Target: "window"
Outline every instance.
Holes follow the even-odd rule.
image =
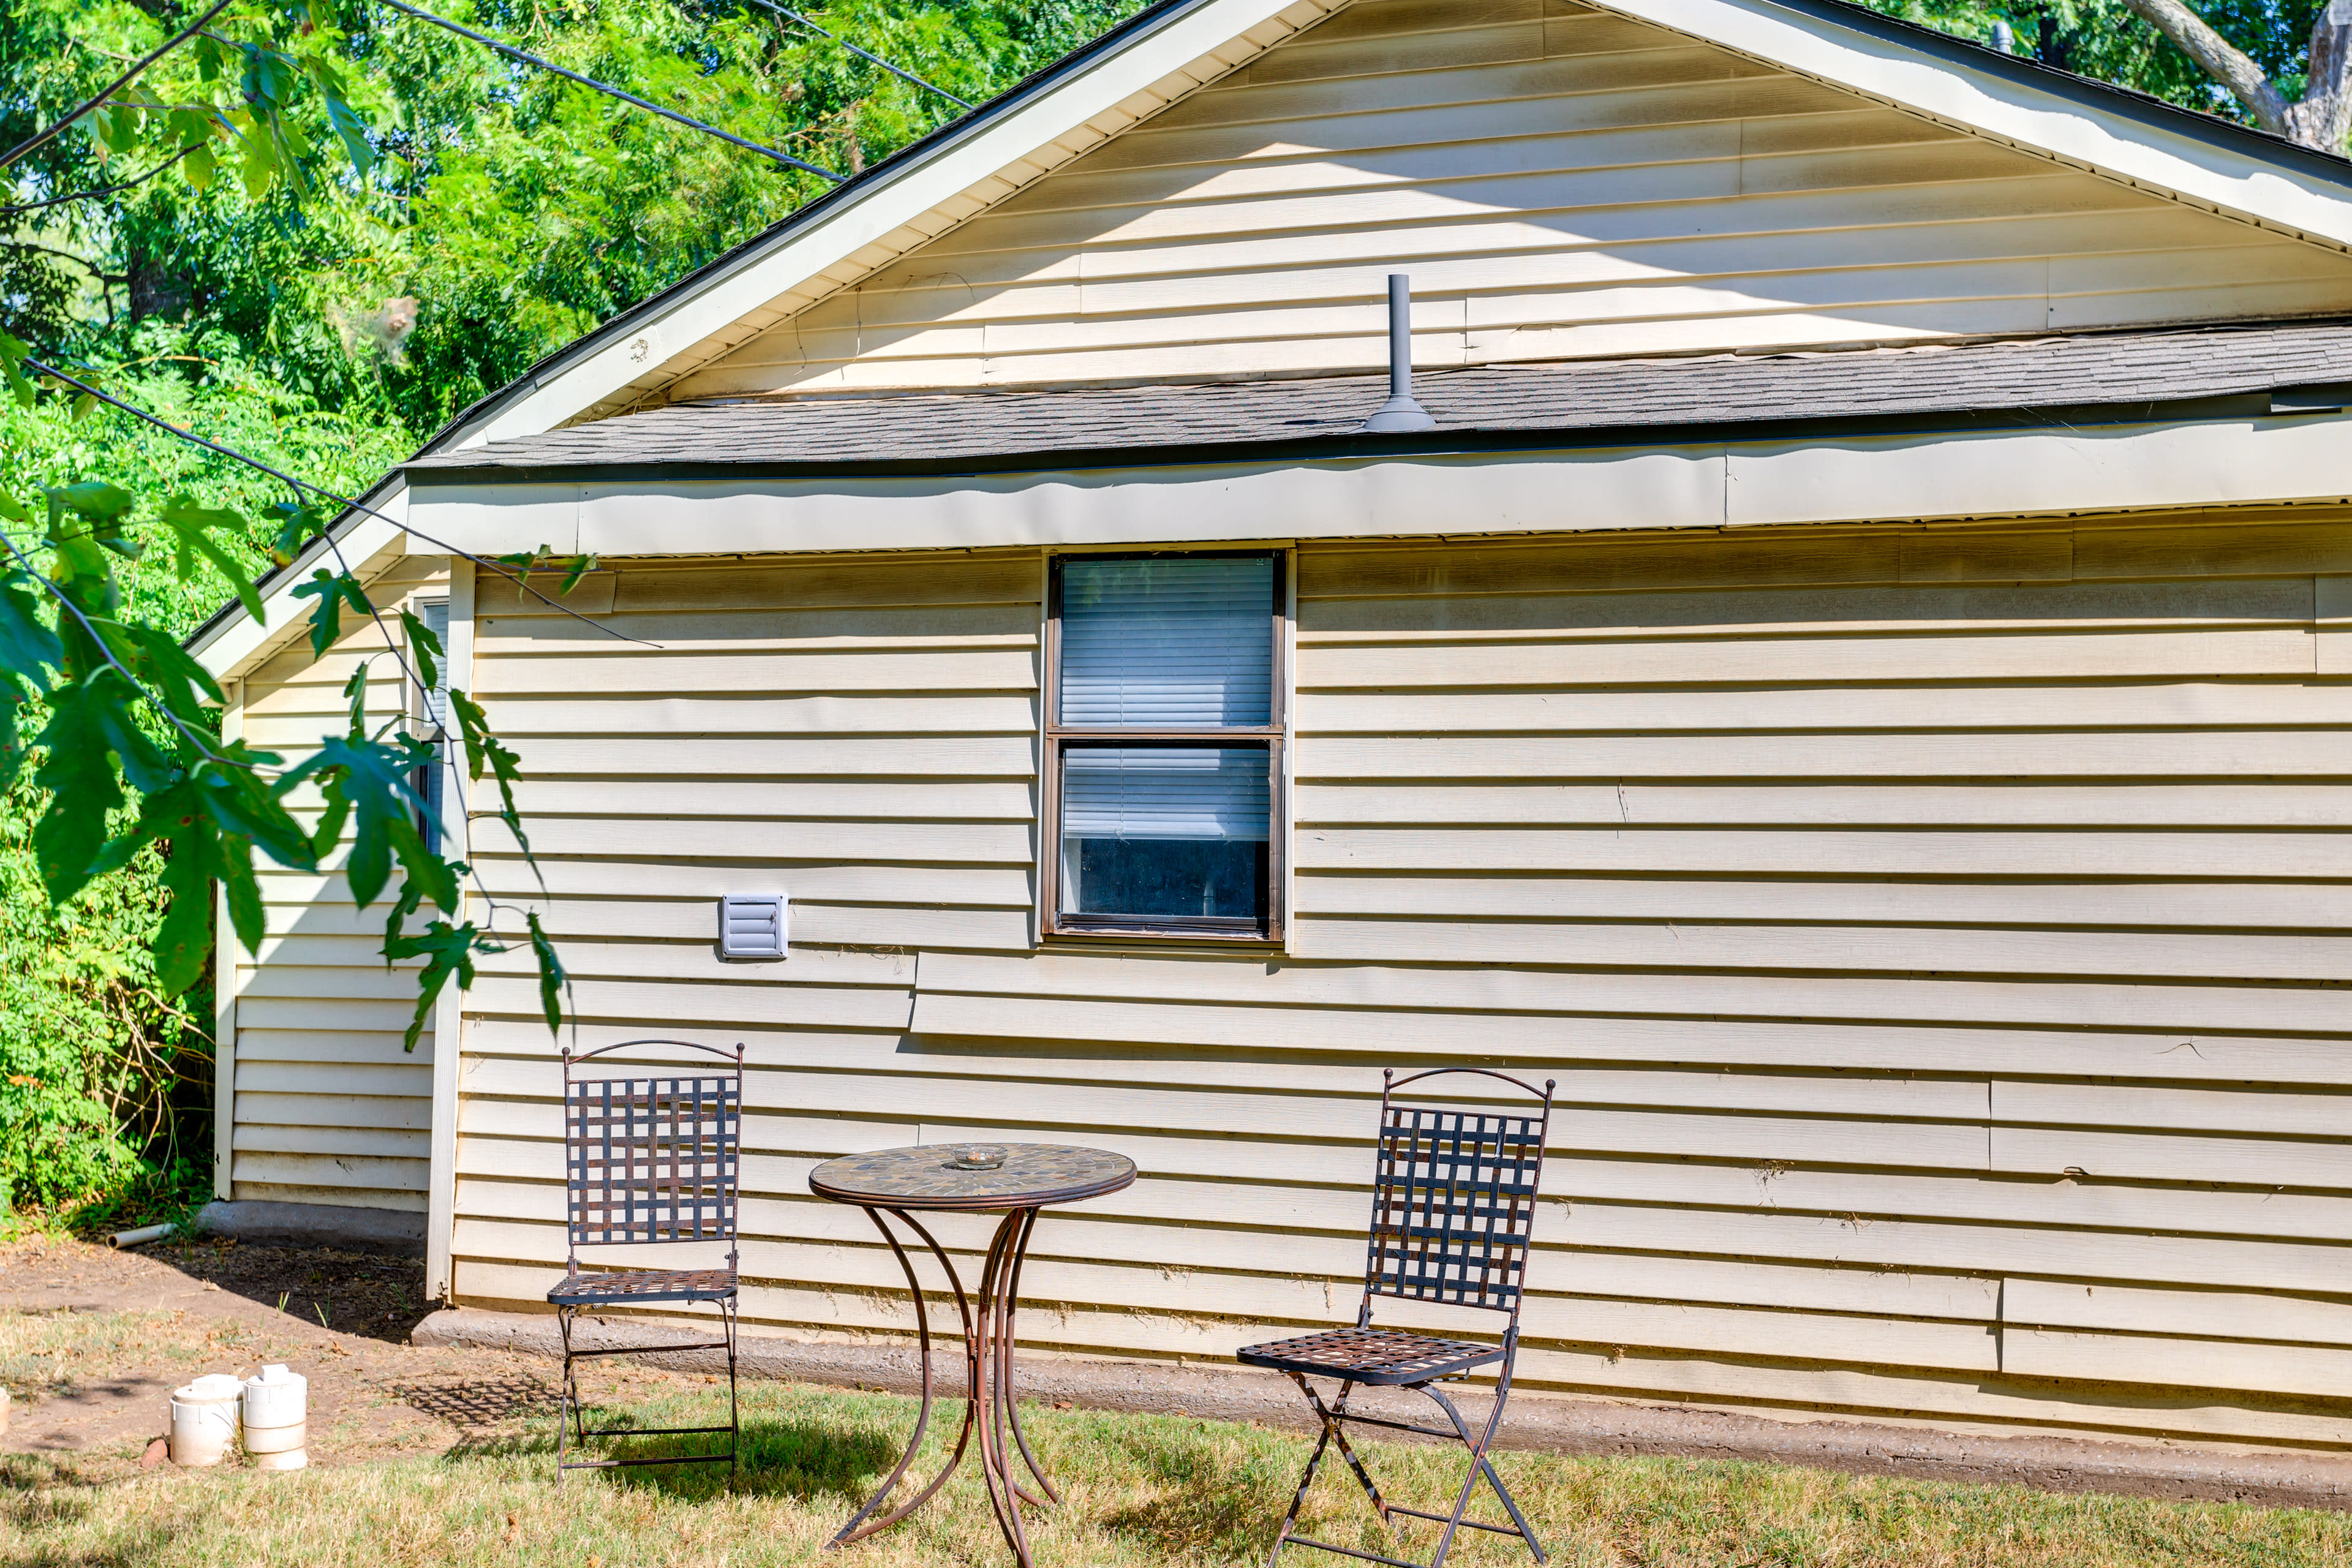
[[[1284,563],[1279,555],[1262,552],[1068,556],[1052,562],[1046,688],[1045,931],[1054,934],[1152,934],[1251,940],[1278,940],[1281,925]]]
[[[436,742],[436,763],[418,767],[412,783],[425,804],[417,825],[428,853],[439,855],[444,817],[445,771],[449,750],[446,739]],[[446,659],[436,659],[440,682],[420,699],[425,737],[431,738],[438,727],[446,723]],[[416,601],[415,613],[437,639],[446,653],[448,644],[449,605],[446,600]]]

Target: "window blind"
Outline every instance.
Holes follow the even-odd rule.
[[[1072,746],[1064,752],[1063,837],[1066,839],[1171,839],[1264,842],[1269,838],[1268,752],[1260,747],[1192,748]]]
[[[1185,728],[1267,724],[1272,715],[1274,561],[1266,558],[1069,559],[1063,566],[1059,697],[1060,723],[1072,727]]]
[[[440,678],[425,695],[426,718],[436,725],[446,722],[447,662],[446,657],[448,642],[449,605],[447,600],[422,602],[419,606],[420,618],[438,641],[444,655],[436,658],[436,673]]]
[[[439,854],[444,809],[445,769],[448,743],[445,740],[436,745],[437,762],[418,769],[420,792],[425,801],[424,821],[419,825],[428,853]],[[425,694],[425,717],[429,725],[445,725],[447,721],[447,662],[446,657],[436,658],[437,680]],[[418,606],[419,617],[439,642],[445,656],[448,646],[449,604],[444,600],[421,602]]]

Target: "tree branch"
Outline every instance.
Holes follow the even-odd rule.
[[[2127,7],[2152,25],[2242,103],[2263,128],[2279,134],[2288,134],[2289,106],[2259,66],[2179,0],[2123,0]]]

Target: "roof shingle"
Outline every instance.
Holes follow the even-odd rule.
[[[1646,427],[1683,427],[2170,404],[2352,380],[2352,323],[2274,323],[2228,329],[2112,332],[1959,345],[1496,366],[1418,374],[1414,392],[1438,425],[1418,443],[1548,432],[1619,435]],[[971,392],[680,405],[412,460],[406,467],[421,481],[442,470],[491,470],[517,479],[554,470],[656,466],[720,469],[991,462],[1133,450],[1349,441],[1387,393],[1384,375],[1150,385],[1055,391]]]

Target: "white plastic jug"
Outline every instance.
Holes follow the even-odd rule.
[[[241,1434],[244,1449],[260,1469],[299,1469],[306,1463],[307,1410],[307,1379],[280,1363],[265,1364],[259,1374],[244,1382],[241,1398]]]
[[[219,1465],[236,1438],[241,1386],[232,1374],[215,1373],[200,1377],[173,1394],[170,1408],[169,1453],[173,1462],[186,1468]]]

